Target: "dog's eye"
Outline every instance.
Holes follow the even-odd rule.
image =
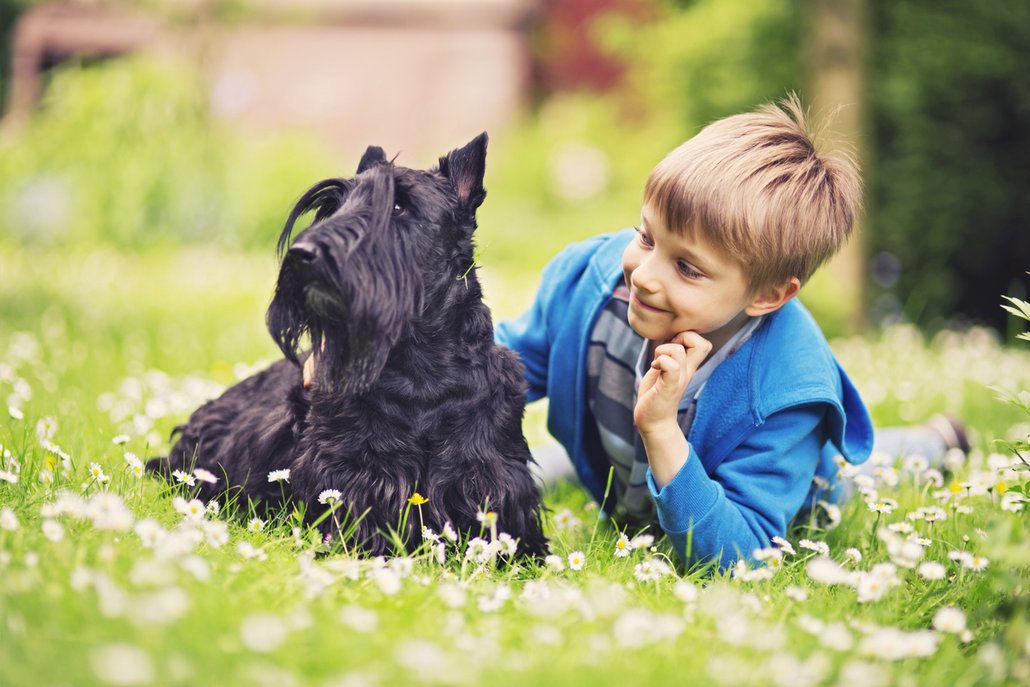
[[[400,204],[395,204],[392,210],[392,217],[398,217],[405,214],[406,210]]]

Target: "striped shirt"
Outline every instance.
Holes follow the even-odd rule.
[[[647,458],[641,438],[634,425],[633,414],[639,384],[650,365],[649,342],[635,332],[628,323],[629,292],[624,284],[619,284],[598,318],[591,333],[587,358],[587,401],[598,428],[601,444],[612,470],[611,494],[615,502],[614,514],[621,524],[630,526],[651,524],[655,517],[655,509],[646,484]],[[680,400],[677,420],[686,437],[692,423],[697,399],[714,368],[747,341],[762,321],[762,316],[751,319],[723,346],[698,368]]]

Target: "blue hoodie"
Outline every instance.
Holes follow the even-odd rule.
[[[865,462],[872,448],[873,431],[870,418],[856,390],[836,360],[815,321],[795,298],[766,318],[749,340],[715,369],[699,397],[695,417],[687,437],[690,449],[688,460],[672,480],[659,490],[648,470],[647,482],[657,507],[658,521],[684,562],[716,562],[723,568],[769,544],[772,536],[784,536],[790,521],[817,498],[834,499],[834,490],[821,490],[812,482],[815,475],[832,484],[837,474],[836,455],[854,464]],[[590,334],[598,316],[622,277],[621,255],[635,233],[630,229],[618,233],[598,236],[565,248],[544,270],[539,291],[530,309],[516,320],[498,323],[495,332],[497,341],[519,353],[524,364],[529,400],[549,398],[548,429],[570,454],[580,480],[599,502],[603,501],[609,466],[586,400],[586,359]],[[601,503],[609,512],[614,503]]]

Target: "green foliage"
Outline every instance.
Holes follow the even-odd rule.
[[[629,61],[632,97],[640,99],[637,106],[659,120],[669,118],[675,122],[683,140],[714,119],[754,109],[757,105],[784,97],[789,91],[799,89],[802,73],[802,26],[801,3],[796,0],[744,0],[733,2],[714,0],[698,0],[691,2],[656,2],[656,20],[644,26],[613,25],[608,35],[606,44]]]
[[[287,208],[320,173],[330,174],[326,156],[307,140],[282,137],[255,142],[227,132],[211,120],[197,73],[179,64],[135,59],[59,69],[54,75],[39,113],[28,122],[27,129],[0,146],[0,195],[5,212],[0,215],[0,235],[31,244],[93,245],[103,243],[126,247],[161,246],[186,240],[266,247],[277,233]]]
[[[1016,455],[1022,463],[1014,468],[1030,475],[1030,431],[1027,431],[1025,436],[1011,441],[999,440],[999,444]],[[1021,390],[1017,393],[1011,393],[996,388],[1000,398],[1026,415],[1030,421],[1030,390]],[[1011,305],[1002,305],[1001,307],[1015,317],[1030,323],[1030,303],[1014,297],[1003,296]],[[1026,497],[1030,497],[1030,481],[1025,481],[1021,484],[1016,486],[1011,490],[1022,494]],[[1017,335],[1019,339],[1030,341],[1030,332],[1025,331]]]
[[[884,0],[874,3],[873,60],[869,82],[873,117],[875,172],[870,183],[870,227],[872,250],[892,252],[901,262],[900,280],[894,289],[910,319],[924,325],[962,314],[1003,329],[1004,321],[995,305],[998,293],[1015,293],[1030,247],[1030,200],[1026,193],[1030,177],[1030,72],[1026,67],[1026,51],[1030,41],[1030,6],[1023,0],[1002,0],[987,3],[917,0]]]

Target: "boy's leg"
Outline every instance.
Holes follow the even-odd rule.
[[[531,452],[536,462],[529,465],[530,470],[541,491],[563,480],[574,480],[576,475],[572,461],[562,446],[557,443],[552,443],[541,446],[531,448]]]
[[[952,453],[960,453],[957,464],[961,464],[970,447],[961,421],[938,414],[922,425],[875,428],[873,454],[886,457],[891,465],[907,456],[919,455],[926,459],[930,467],[940,470],[955,469]],[[883,467],[883,462],[871,459],[858,466],[858,474],[873,476],[878,468]],[[856,491],[852,480],[844,480],[839,498],[839,503],[845,503],[851,499]]]

